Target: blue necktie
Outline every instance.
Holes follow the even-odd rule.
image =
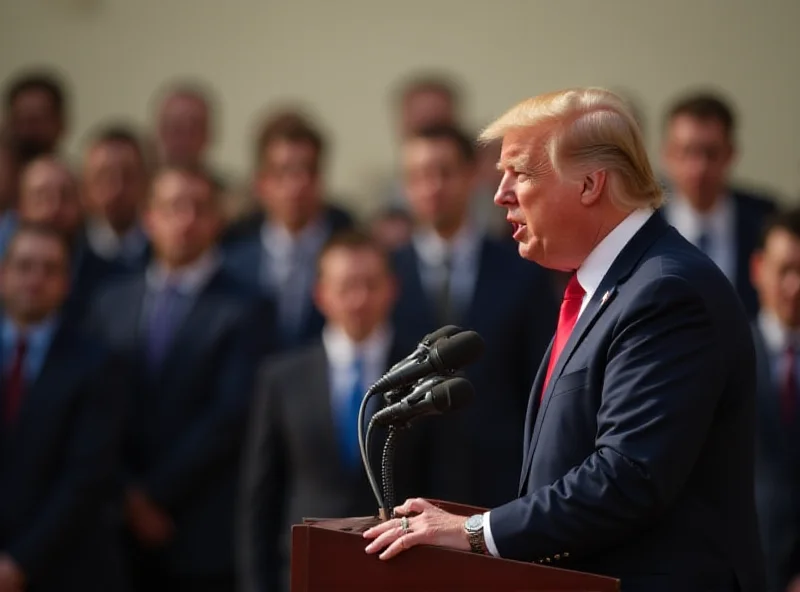
[[[168,284],[158,291],[154,296],[149,316],[147,348],[147,358],[148,368],[152,371],[157,370],[162,364],[174,336],[178,310],[177,310],[181,295],[175,287]]]
[[[341,407],[340,430],[341,455],[344,465],[352,470],[357,470],[361,464],[360,450],[358,442],[358,415],[364,392],[364,363],[363,358],[359,356],[353,362],[351,374],[352,382],[347,396]]]

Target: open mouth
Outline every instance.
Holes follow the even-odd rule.
[[[515,222],[511,222],[513,236],[515,239],[519,237],[517,236],[522,233],[526,229],[526,225],[522,223]]]

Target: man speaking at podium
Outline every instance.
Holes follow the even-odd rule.
[[[421,499],[410,499],[397,509],[398,517],[366,531],[367,551],[387,559],[417,544],[432,544],[621,578],[623,592],[757,592],[763,588],[762,559],[758,540],[753,493],[753,422],[755,367],[753,347],[745,313],[727,279],[711,261],[685,240],[656,212],[663,195],[649,163],[638,126],[623,100],[603,89],[581,88],[537,96],[514,107],[483,131],[481,141],[503,139],[500,165],[503,175],[494,203],[507,209],[521,256],[544,266],[573,273],[565,290],[556,335],[534,381],[528,408],[519,499],[469,518],[448,514]]]

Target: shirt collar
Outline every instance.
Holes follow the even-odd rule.
[[[177,290],[185,295],[195,295],[205,287],[219,267],[220,263],[220,257],[216,249],[210,249],[196,261],[178,270],[169,271],[156,261],[149,266],[146,272],[146,280],[149,288],[156,291],[163,290],[169,282]]]
[[[329,362],[336,367],[349,367],[359,355],[363,356],[364,363],[369,366],[384,365],[393,337],[393,333],[389,325],[383,324],[376,328],[366,339],[359,343],[352,341],[340,327],[328,323],[324,328],[322,334],[322,340]]]
[[[25,332],[28,349],[38,349],[47,345],[51,339],[58,322],[58,315],[53,314],[42,321],[34,325],[28,327]],[[3,321],[2,334],[3,343],[8,347],[14,347],[20,334],[20,329],[7,315]]]
[[[792,330],[784,326],[776,316],[770,312],[762,309],[759,313],[757,320],[758,325],[768,350],[774,354],[783,352],[790,344],[796,347],[800,344],[800,331],[796,330]]]
[[[733,219],[734,211],[733,200],[726,194],[721,196],[711,210],[704,212],[699,212],[693,208],[687,199],[675,193],[667,210],[670,223],[674,226],[686,237],[691,241],[696,241],[703,231],[710,232],[716,236],[725,235],[733,226]]]
[[[107,259],[111,259],[117,256],[123,251],[135,252],[139,253],[145,250],[147,243],[146,237],[141,227],[137,224],[123,235],[118,235],[106,220],[99,218],[92,218],[87,221],[86,228],[86,237],[93,251]]]
[[[324,219],[320,217],[308,225],[295,235],[291,234],[284,226],[277,224],[267,219],[262,226],[261,233],[261,240],[263,248],[278,257],[288,257],[291,251],[298,248],[315,253],[324,241],[326,236]]]
[[[621,222],[602,240],[595,247],[577,271],[577,280],[587,295],[591,296],[597,289],[616,258],[628,243],[650,218],[654,213],[654,209],[636,209]]]
[[[481,234],[473,223],[466,223],[448,242],[432,229],[426,229],[415,232],[412,239],[416,251],[425,264],[432,266],[442,265],[449,250],[452,260],[459,260],[468,259],[474,256],[480,246]]]

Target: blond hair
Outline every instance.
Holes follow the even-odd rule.
[[[610,91],[601,88],[574,88],[538,96],[525,100],[513,107],[486,128],[480,135],[479,140],[486,143],[501,139],[509,132],[532,127],[548,130],[541,148],[541,161],[549,161],[549,167],[560,177],[576,178],[593,170],[606,169],[611,198],[617,206],[625,209],[660,206],[663,200],[662,189],[654,174],[647,155],[639,126],[626,101]],[[535,162],[534,170],[547,165],[547,162]]]

